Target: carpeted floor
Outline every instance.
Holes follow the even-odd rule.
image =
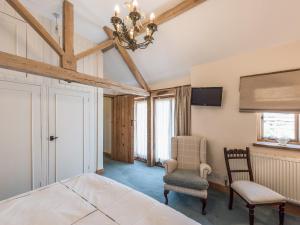
[[[203,216],[200,212],[202,207],[200,199],[187,195],[171,192],[169,195],[169,206],[204,225],[248,225],[248,211],[244,203],[239,198],[235,198],[233,211],[229,211],[227,207],[228,203],[228,198],[227,194],[219,192],[213,190],[209,190],[209,195],[207,209],[207,215]],[[132,188],[152,197],[160,202],[164,202],[163,191],[163,185],[162,178],[164,174],[163,168],[155,167],[147,167],[144,163],[136,161],[134,164],[127,164],[110,160],[111,159],[104,159],[104,176],[111,178]],[[277,210],[267,207],[261,207],[256,209],[255,225],[275,225],[279,224]],[[285,221],[285,225],[300,225],[300,217],[297,217],[286,215]]]

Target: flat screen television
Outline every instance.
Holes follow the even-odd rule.
[[[222,102],[222,97],[223,87],[203,87],[199,88],[192,88],[191,105],[208,106],[221,106]]]

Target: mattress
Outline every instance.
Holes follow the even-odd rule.
[[[0,225],[77,225],[198,225],[200,224],[169,207],[164,205],[152,198],[108,178],[94,174],[85,174],[26,193],[0,202]]]

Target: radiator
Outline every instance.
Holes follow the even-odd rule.
[[[289,202],[291,202],[300,205],[300,159],[284,158],[286,157],[269,156],[255,153],[251,155],[251,160],[254,177],[255,182],[263,185],[281,194],[287,198]],[[232,168],[239,169],[246,169],[246,160],[231,160],[230,164]],[[249,175],[242,173],[233,174],[233,180],[249,179]]]

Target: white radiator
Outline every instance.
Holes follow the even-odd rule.
[[[269,156],[255,153],[251,155],[251,160],[254,177],[255,182],[264,185],[281,194],[287,198],[289,202],[291,202],[300,205],[300,159],[284,158],[286,157]],[[246,160],[231,160],[230,164],[232,168],[239,169],[246,169]],[[248,174],[241,173],[233,174],[233,180],[249,179]]]

